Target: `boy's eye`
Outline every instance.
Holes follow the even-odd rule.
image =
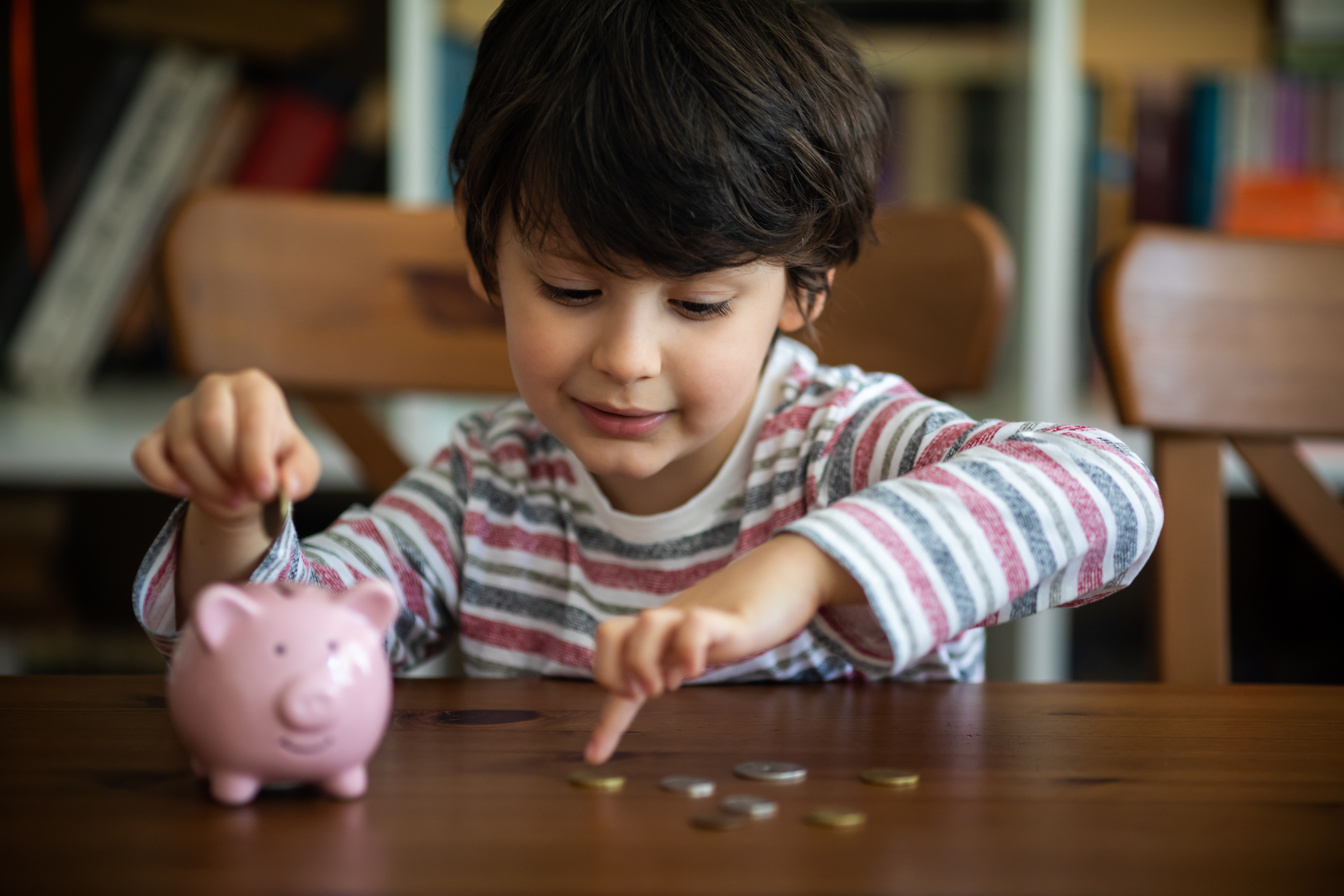
[[[544,281],[538,280],[538,289],[549,299],[565,305],[583,305],[599,295],[599,290],[589,290],[567,289],[555,286]]]
[[[673,303],[687,316],[699,319],[718,317],[729,313],[731,301],[727,301],[712,303],[705,303],[679,300]]]

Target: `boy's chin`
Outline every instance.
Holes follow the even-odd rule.
[[[651,478],[666,469],[668,462],[662,453],[649,446],[599,446],[595,448],[584,446],[574,452],[587,471],[597,479],[608,478],[636,482]]]

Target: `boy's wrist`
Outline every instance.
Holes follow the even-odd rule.
[[[273,540],[265,533],[260,506],[253,512],[223,519],[194,504],[189,504],[179,533],[176,584],[178,619],[179,627],[186,621],[196,592],[206,585],[216,581],[242,582],[247,580],[271,546]]]

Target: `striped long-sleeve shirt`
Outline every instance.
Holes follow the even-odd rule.
[[[253,581],[302,580],[340,590],[371,576],[394,584],[403,606],[387,646],[395,667],[413,666],[457,638],[467,674],[591,677],[595,630],[603,620],[656,606],[782,531],[805,536],[847,569],[864,589],[867,604],[823,609],[796,637],[765,653],[710,670],[701,681],[804,680],[891,676],[975,680],[983,676],[983,626],[1051,608],[1084,604],[1131,582],[1153,549],[1163,517],[1156,485],[1141,461],[1115,437],[1090,427],[978,421],[921,394],[899,376],[820,366],[807,348],[782,337],[771,352],[748,426],[711,484],[683,506],[659,515],[637,516],[615,511],[576,457],[545,430],[520,400],[461,421],[432,463],[413,470],[369,507],[352,507],[326,531],[300,541],[290,523],[251,577]],[[175,638],[173,582],[180,506],[146,556],[133,590],[137,617],[165,653]]]

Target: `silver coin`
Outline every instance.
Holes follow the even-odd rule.
[[[669,776],[661,779],[660,784],[662,789],[683,794],[689,797],[698,799],[712,796],[715,790],[715,785],[713,781],[708,779],[689,776]]]
[[[746,816],[755,819],[761,819],[775,816],[778,811],[778,804],[774,801],[759,797],[748,795],[731,795],[724,798],[719,805],[721,810],[728,813]]]
[[[778,783],[799,783],[806,779],[807,772],[806,768],[794,763],[770,761],[751,761],[738,764],[733,769],[734,773],[740,777],[751,780]]]

